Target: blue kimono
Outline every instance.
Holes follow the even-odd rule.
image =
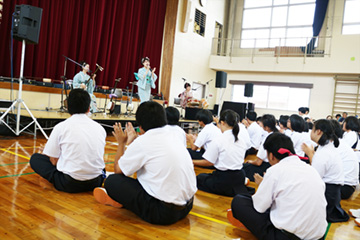
[[[95,95],[93,94],[94,88],[94,80],[92,79],[89,80],[90,76],[86,74],[82,71],[81,71],[75,75],[73,79],[73,87],[74,89],[79,88],[81,88],[80,84],[85,84],[86,86],[86,90],[89,94],[91,99],[90,108],[90,110],[92,113],[97,112],[97,108],[96,99]],[[89,81],[89,82],[86,81],[90,80]]]
[[[151,100],[150,99],[151,92],[151,88],[156,89],[155,82],[157,80],[157,76],[154,72],[154,77],[152,77],[152,74],[150,70],[149,70],[147,74],[146,73],[147,69],[145,67],[138,69],[138,81],[136,85],[138,86],[138,94],[140,98],[140,103]]]

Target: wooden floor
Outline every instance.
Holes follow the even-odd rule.
[[[0,137],[0,239],[256,239],[253,235],[231,226],[226,219],[226,211],[230,206],[231,198],[198,191],[195,196],[194,207],[187,217],[175,224],[168,226],[159,226],[146,223],[126,209],[119,209],[99,204],[95,201],[91,193],[71,194],[60,192],[50,187],[39,186],[40,177],[33,172],[28,163],[30,156],[46,143],[41,136],[35,141],[32,136],[10,137]],[[347,223],[331,224],[327,239],[360,239],[360,227],[356,226],[352,218]],[[106,171],[112,171],[115,151],[114,138],[108,136],[105,153]],[[352,208],[360,208],[360,192],[358,188],[351,200],[342,201],[342,205],[345,210]],[[209,172],[209,170],[195,168],[196,173]]]

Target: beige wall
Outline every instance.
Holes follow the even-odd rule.
[[[344,0],[330,0],[328,14],[325,21],[325,26],[321,33],[327,36],[332,36],[331,45],[329,46],[331,53],[330,57],[308,58],[295,58],[287,57],[279,58],[278,63],[275,57],[255,57],[253,62],[250,57],[231,57],[210,56],[209,67],[216,70],[222,70],[228,72],[228,80],[243,80],[257,82],[255,81],[314,83],[314,87],[311,91],[310,104],[310,115],[316,118],[323,118],[331,113],[334,90],[334,76],[338,74],[344,75],[351,74],[360,75],[360,35],[341,35],[343,14]],[[261,109],[255,108],[259,114],[272,113],[277,117],[282,114],[289,114],[292,112],[267,109]],[[231,90],[232,86],[228,84],[223,100],[231,101]],[[243,2],[239,0],[236,2]]]
[[[184,82],[181,78],[185,78],[191,84],[195,82],[205,83],[211,79],[215,79],[208,85],[206,92],[214,95],[214,97],[207,100],[212,105],[214,104],[216,99],[215,78],[216,71],[209,68],[209,61],[211,49],[212,39],[215,33],[215,20],[221,24],[224,24],[225,6],[225,0],[210,0],[205,7],[201,7],[198,1],[195,0],[191,1],[191,8],[190,19],[193,19],[189,22],[188,31],[185,33],[181,31],[181,20],[184,9],[183,8],[183,0],[179,0],[179,9],[177,19],[177,24],[175,36],[174,57],[173,62],[169,104],[172,105],[174,97],[177,97],[184,89]],[[193,32],[195,9],[196,8],[206,14],[206,22],[205,37],[201,36]]]

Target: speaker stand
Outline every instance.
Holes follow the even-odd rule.
[[[5,112],[0,118],[0,122],[5,124],[4,125],[16,135],[18,136],[33,123],[35,123],[35,124],[45,137],[47,139],[49,138],[48,137],[27,106],[22,98],[22,89],[23,75],[24,67],[25,51],[25,47],[26,45],[25,40],[22,40],[21,64],[20,69],[19,86],[18,95],[18,99],[14,100],[12,104]],[[17,103],[16,127],[15,131],[3,120],[8,113],[14,108]],[[31,117],[33,121],[22,129],[20,130],[21,105],[21,104],[23,105]],[[36,139],[36,126],[34,132],[34,136]]]
[[[218,109],[217,116],[220,116],[220,112],[222,105],[223,92],[223,88],[221,88],[219,89],[218,104]]]

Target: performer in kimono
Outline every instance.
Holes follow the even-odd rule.
[[[150,100],[151,92],[151,88],[155,89],[155,81],[157,80],[157,76],[155,73],[156,68],[151,69],[150,66],[150,59],[147,57],[145,57],[141,59],[141,63],[143,64],[143,67],[138,70],[138,75],[137,73],[138,79],[137,85],[138,87],[138,94],[140,98],[141,103]]]
[[[91,98],[90,108],[90,112],[93,113],[98,111],[97,109],[96,98],[94,94],[93,93],[96,85],[95,80],[96,74],[92,75],[94,76],[90,76],[86,73],[89,73],[90,65],[84,61],[81,62],[82,67],[82,71],[81,71],[74,76],[73,81],[73,87],[74,89],[79,88],[86,90],[89,94]]]

